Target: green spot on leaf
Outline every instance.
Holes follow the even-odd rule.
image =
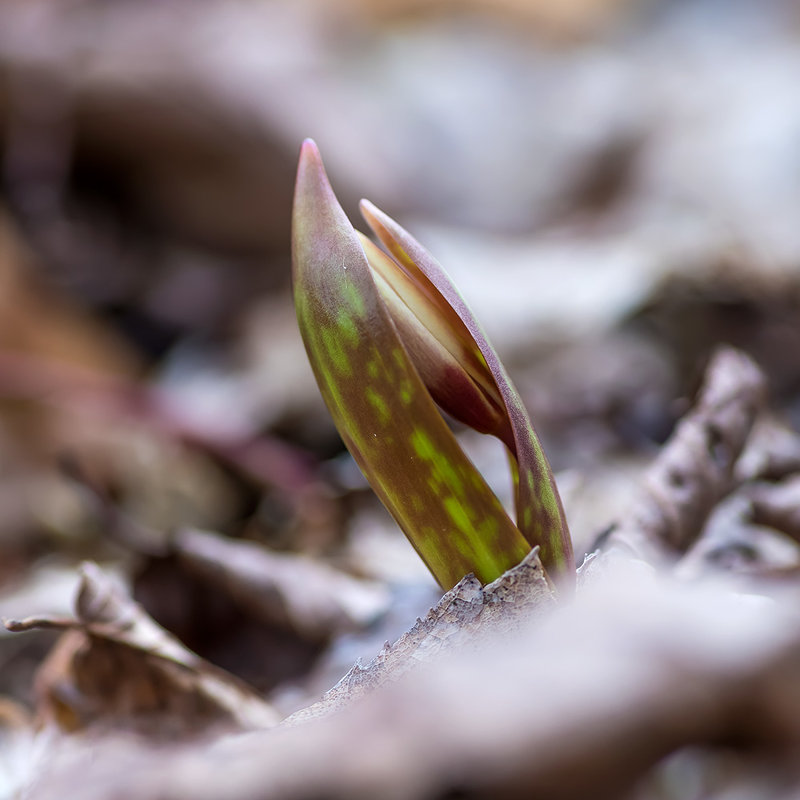
[[[412,445],[417,455],[424,460],[433,460],[438,456],[438,452],[433,442],[424,429],[420,428],[415,428],[412,434],[411,439]]]
[[[411,403],[413,399],[413,387],[411,381],[407,380],[402,380],[399,391],[400,398],[403,404],[407,405]]]
[[[524,527],[528,528],[532,525],[533,519],[533,511],[530,506],[526,506],[523,510],[522,515],[522,520]]]
[[[354,284],[346,280],[340,287],[343,301],[355,316],[363,318],[366,314],[366,306],[365,301],[361,294]]]
[[[340,310],[337,315],[337,326],[342,337],[349,346],[354,347],[358,344],[359,337],[357,327],[351,315],[346,310]]]
[[[349,377],[352,373],[350,361],[348,356],[344,349],[336,331],[328,328],[322,328],[321,333],[322,342],[329,360],[336,370]]]
[[[456,498],[451,496],[444,499],[443,504],[448,515],[451,518],[458,529],[468,535],[472,532],[473,528],[471,524],[469,515],[466,510]]]
[[[367,400],[377,413],[381,424],[384,425],[388,424],[391,419],[391,413],[388,405],[385,400],[373,387],[369,386],[365,392]]]
[[[478,526],[478,532],[482,541],[488,542],[491,547],[495,546],[495,542],[500,533],[500,525],[498,519],[495,517],[486,517]]]
[[[444,484],[455,494],[462,495],[464,490],[463,480],[446,456],[437,448],[434,442],[423,428],[416,427],[411,436],[411,444],[418,457],[429,464],[431,468],[431,476],[429,480],[429,486],[433,480],[437,485]]]

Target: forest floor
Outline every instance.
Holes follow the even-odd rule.
[[[800,171],[800,18],[794,2],[593,0],[453,4],[332,0],[145,4],[38,0],[0,6],[0,618],[0,797],[150,800],[154,798],[617,798],[624,800],[800,797]],[[409,228],[442,261],[487,331],[525,400],[556,474],[580,565],[575,598],[554,594],[535,553],[488,587],[468,577],[444,596],[344,450],[314,382],[296,326],[290,283],[290,214],[298,144],[308,135],[318,141],[342,205],[359,228],[357,200],[366,195]],[[505,503],[512,499],[504,452],[486,437],[455,427],[459,441]]]

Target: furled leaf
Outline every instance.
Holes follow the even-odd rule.
[[[408,232],[372,204],[365,200],[361,204],[362,213],[375,234],[391,255],[413,281],[420,284],[430,283],[430,292],[438,293],[443,301],[440,305],[445,307],[458,318],[468,331],[493,380],[511,430],[511,437],[496,433],[506,443],[516,461],[515,478],[517,523],[520,530],[532,546],[541,545],[541,560],[550,575],[563,583],[573,583],[575,574],[571,541],[559,494],[548,462],[520,396],[510,380],[500,360],[471,311],[442,267]]]
[[[481,581],[489,582],[520,561],[531,547],[503,510],[502,505],[458,445],[417,372],[378,292],[363,247],[330,188],[316,145],[307,140],[301,151],[293,213],[293,275],[297,316],[309,358],[322,393],[346,445],[375,490],[444,589],[452,587],[465,573],[474,572]]]
[[[426,387],[437,404],[458,420],[480,432],[493,434],[513,448],[512,432],[505,409],[494,380],[483,357],[466,327],[442,296],[424,276],[408,274],[401,266],[363,235],[359,234],[376,285],[409,354]]]

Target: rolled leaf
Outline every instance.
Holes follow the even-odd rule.
[[[300,329],[319,387],[345,443],[372,486],[443,588],[449,588],[471,571],[482,581],[489,582],[520,561],[531,547],[506,514],[502,505],[461,449],[440,414],[412,362],[380,296],[359,238],[334,196],[314,142],[305,141],[301,153],[294,201],[292,242],[295,303]]]
[[[494,434],[513,448],[512,433],[503,403],[487,365],[468,330],[427,279],[416,280],[367,238],[359,235],[377,287],[413,363],[436,403],[456,419],[480,432]]]
[[[547,459],[519,394],[511,382],[499,358],[476,319],[445,271],[427,250],[396,222],[368,201],[362,200],[361,211],[370,227],[391,256],[412,280],[420,284],[427,280],[432,290],[440,295],[444,305],[458,318],[468,331],[491,376],[502,402],[511,431],[510,439],[501,435],[516,461],[515,482],[515,501],[518,528],[532,546],[541,545],[540,557],[549,574],[564,586],[574,583],[575,573],[571,540],[559,494]]]

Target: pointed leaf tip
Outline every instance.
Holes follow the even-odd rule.
[[[318,158],[320,157],[319,149],[314,139],[309,137],[304,139],[301,145],[301,158],[305,155],[312,154]]]
[[[314,140],[309,138],[304,141],[301,147],[296,178],[295,198],[299,195],[302,190],[307,190],[310,184],[327,185],[328,181],[325,171],[320,152]]]

